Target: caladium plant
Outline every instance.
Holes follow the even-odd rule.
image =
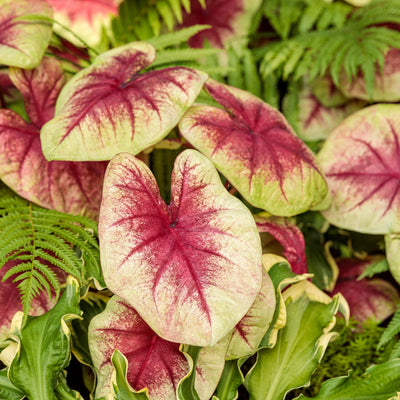
[[[367,104],[368,99],[347,90],[340,76],[364,78],[368,94],[389,89],[378,79],[371,93],[372,64],[341,53],[333,62],[328,49],[355,48],[340,41],[345,32],[351,32],[364,50],[376,34],[372,63],[396,59],[400,6],[393,0],[348,3],[300,0],[249,1],[159,0],[152,2],[104,1],[0,0],[0,163],[0,351],[0,398],[6,400],[128,400],[285,400],[309,398],[305,390],[318,366],[323,365],[325,350],[336,343],[337,317],[387,324],[378,346],[382,354],[377,366],[365,365],[366,375],[358,381],[352,375],[336,377],[313,389],[318,398],[337,400],[362,398],[390,400],[399,394],[400,277],[399,246],[399,104]],[[316,43],[327,53],[326,59],[314,58],[318,68],[303,76],[307,57],[317,54]],[[391,61],[383,71],[395,83],[400,67]],[[129,26],[132,8],[141,20],[135,29]],[[286,43],[288,47],[278,56],[274,52]]]

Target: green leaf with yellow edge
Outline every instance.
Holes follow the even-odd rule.
[[[42,58],[51,38],[52,32],[52,27],[49,21],[53,14],[51,6],[45,0],[37,0],[33,1],[29,0],[0,0],[0,7],[1,11],[0,18],[0,59],[2,64],[27,69],[31,69],[37,66]]]
[[[57,305],[47,313],[38,317],[28,317],[26,323],[15,336],[18,343],[16,355],[13,359],[9,368],[9,378],[12,384],[24,392],[29,399],[36,400],[54,400],[54,391],[58,384],[62,370],[68,366],[70,359],[70,331],[67,325],[68,321],[79,317],[80,313],[79,302],[80,290],[78,281],[69,276],[66,288]]]
[[[8,370],[7,368],[0,370],[0,398],[3,400],[21,400],[25,397],[25,393],[13,385],[8,378],[7,374]]]
[[[363,379],[353,377],[351,373],[347,376],[339,377],[330,379],[323,383],[319,392],[313,399],[318,400],[387,400],[398,399],[400,372],[400,359],[397,358],[384,363],[372,366],[367,369]],[[296,400],[301,400],[312,399],[301,394]]]
[[[259,351],[256,363],[246,377],[245,385],[250,394],[250,399],[265,400],[283,400],[287,392],[295,388],[309,384],[311,375],[319,363],[330,340],[336,333],[331,331],[336,321],[335,315],[340,307],[340,296],[331,298],[321,291],[309,281],[303,281],[292,286],[285,291],[283,295],[285,301],[287,317],[287,324],[278,334],[277,341],[273,349],[263,349]]]
[[[400,234],[389,234],[385,236],[385,245],[387,261],[389,266],[389,269],[394,279],[400,284],[400,260],[398,256],[400,253]]]

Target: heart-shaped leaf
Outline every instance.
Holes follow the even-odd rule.
[[[330,208],[323,212],[324,217],[333,224],[343,228],[368,233],[383,234],[400,231],[400,140],[399,121],[400,105],[388,104],[381,104],[368,107],[355,113],[344,121],[332,132],[318,155],[319,162],[326,176],[332,196],[332,202]]]
[[[46,1],[42,0],[1,0],[0,29],[0,59],[2,64],[28,69],[36,67],[39,63],[49,43],[52,32],[51,24],[47,20],[52,17],[52,9]],[[36,19],[25,17],[36,16]]]
[[[225,110],[209,106],[201,105],[193,107],[186,113],[179,125],[182,135],[196,148],[206,155],[248,202],[275,215],[286,216],[293,215],[305,211],[322,200],[326,194],[326,184],[312,153],[300,139],[296,137],[283,115],[275,109],[247,92],[209,80],[205,86],[214,99],[224,106]]]
[[[74,76],[63,89],[58,99],[56,109],[56,117],[44,126],[41,133],[43,152],[48,160],[71,160],[75,161],[108,160],[119,152],[128,151],[135,155],[146,148],[155,144],[167,135],[194,101],[199,93],[207,77],[205,73],[182,67],[174,67],[140,74],[140,70],[149,66],[155,58],[155,50],[151,45],[144,42],[135,42],[107,51],[96,58],[92,65]]]
[[[178,383],[188,373],[188,366],[185,356],[179,349],[179,344],[166,341],[156,335],[133,308],[118,296],[113,296],[109,301],[104,311],[92,319],[89,328],[89,345],[98,380],[96,392],[96,399],[107,395],[111,390],[113,366],[111,360],[114,350],[118,349],[128,359],[127,382],[136,392],[147,387],[151,399],[160,400],[175,399],[175,394]]]
[[[213,345],[228,333],[246,313],[256,298],[261,285],[261,245],[254,219],[248,210],[239,200],[228,193],[220,181],[217,171],[205,157],[193,150],[186,150],[177,157],[172,175],[171,204],[167,206],[160,196],[154,176],[145,164],[130,154],[122,153],[113,158],[106,174],[99,224],[100,245],[104,278],[109,289],[130,303],[156,332],[167,340],[199,346]]]
[[[292,222],[287,219],[276,217],[266,217],[261,214],[255,217],[255,219],[259,232],[265,232],[273,236],[283,247],[283,254],[291,266],[293,272],[300,275],[308,272],[307,265],[304,236],[299,228]]]
[[[59,24],[55,24],[54,29],[55,31],[80,47],[83,43],[76,37],[82,38],[88,45],[95,46],[101,41],[102,33],[103,29],[109,27],[112,16],[118,15],[118,6],[121,0],[93,0],[89,1],[75,0],[63,1],[65,0],[47,0],[48,3],[51,4],[54,10],[54,18]],[[68,27],[74,34],[64,29],[60,24]]]
[[[64,82],[64,75],[60,65],[55,59],[44,58],[41,64],[33,70],[29,71],[13,68],[10,75],[14,83],[22,93],[25,99],[26,108],[32,123],[27,123],[15,112],[5,109],[0,110],[0,178],[10,187],[21,196],[44,207],[73,214],[81,213],[96,219],[99,211],[101,196],[102,183],[107,163],[101,162],[85,162],[77,163],[66,161],[61,162],[57,161],[49,162],[43,156],[40,139],[40,127],[53,116],[56,99]]]

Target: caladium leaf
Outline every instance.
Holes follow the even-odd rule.
[[[369,279],[365,278],[358,280],[358,278],[365,270],[370,265],[377,261],[373,257],[365,260],[360,260],[350,258],[346,259],[341,259],[337,261],[339,268],[339,275],[333,294],[340,293],[344,296],[349,305],[351,315],[356,319],[361,322],[371,319],[380,322],[391,316],[395,312],[400,301],[400,297],[398,291],[391,283],[386,280],[378,278]]]
[[[372,400],[391,400],[398,399],[399,389],[398,384],[400,377],[400,360],[397,358],[384,363],[372,366],[366,370],[365,375],[361,378],[352,375],[334,378],[328,380],[323,383],[319,392],[316,396],[312,397],[312,400],[361,400],[367,399]],[[308,396],[301,395],[296,399],[301,400],[311,400]]]
[[[296,132],[301,139],[305,141],[313,141],[326,139],[334,128],[348,116],[359,110],[367,104],[365,101],[357,100],[348,101],[342,105],[334,107],[324,107],[312,93],[310,88],[306,87],[299,94],[297,117],[295,121],[291,120]]]
[[[255,219],[259,232],[266,232],[273,236],[283,247],[283,254],[291,266],[293,272],[300,275],[308,272],[307,269],[307,263],[305,249],[305,243],[303,235],[300,229],[292,222],[290,220],[278,217],[266,217],[261,214],[255,217]]]
[[[91,66],[76,74],[65,86],[61,92],[56,104],[56,116],[43,127],[41,133],[43,152],[48,160],[65,160],[76,161],[109,160],[117,153],[127,151],[136,154],[142,150],[155,144],[165,137],[195,100],[207,77],[205,73],[182,67],[174,67],[140,74],[140,70],[149,66],[155,60],[155,50],[151,45],[144,42],[134,42],[103,53],[96,58]]]
[[[227,360],[234,359],[238,359],[243,357],[250,356],[256,352],[260,343],[271,324],[275,311],[276,306],[275,289],[271,280],[267,272],[263,268],[263,279],[261,289],[250,309],[235,327],[229,341],[229,346],[225,356]]]
[[[400,49],[394,48],[390,48],[385,55],[385,61],[382,70],[378,68],[375,74],[374,85],[372,93],[368,93],[364,76],[362,75],[350,82],[345,73],[342,74],[339,81],[340,89],[346,97],[361,99],[376,102],[398,102],[400,99],[400,94],[398,89],[400,82],[400,70],[399,66],[400,60]]]
[[[243,47],[243,41],[248,35],[253,15],[258,9],[261,3],[261,0],[242,1],[244,0],[205,0],[205,7],[197,0],[192,0],[190,6],[190,12],[184,12],[181,27],[187,27],[199,24],[203,24],[210,25],[210,28],[198,33],[187,41],[191,47],[199,48],[204,46],[205,41],[210,42],[213,46],[222,48],[227,46],[231,42],[235,42],[237,45],[240,40]]]
[[[0,23],[0,59],[2,64],[28,69],[36,67],[43,56],[51,37],[52,31],[51,25],[47,20],[52,17],[52,9],[46,1],[42,0],[20,0],[16,1],[10,0],[1,0],[0,4],[1,8]],[[26,18],[34,15],[38,18],[33,19]]]
[[[212,97],[220,103],[225,109],[202,105],[192,107],[185,115],[179,125],[182,135],[196,148],[206,155],[248,202],[275,215],[288,216],[303,212],[319,202],[325,197],[327,189],[324,178],[317,165],[312,153],[300,139],[296,137],[287,121],[278,111],[247,92],[210,80],[205,85]]]
[[[42,63],[36,69],[29,71],[13,68],[10,75],[14,83],[24,96],[27,110],[32,123],[27,123],[17,113],[6,109],[0,110],[0,178],[10,187],[21,196],[46,208],[73,214],[84,214],[95,219],[98,215],[101,197],[102,183],[107,163],[101,162],[95,162],[75,163],[67,161],[63,162],[48,162],[44,157],[41,146],[40,137],[40,127],[53,116],[56,99],[64,82],[64,76],[60,64],[54,59],[44,58]]]
[[[118,6],[122,0],[71,0],[67,1],[61,0],[45,0],[53,7],[54,13],[54,19],[59,23],[54,25],[55,31],[76,45],[81,46],[85,43],[91,46],[97,46],[101,41],[103,29],[110,26],[111,18],[118,14]],[[72,33],[63,28],[63,26],[67,27]],[[82,37],[84,43],[78,39]]]
[[[67,325],[68,321],[79,317],[79,284],[74,278],[70,277],[64,293],[55,307],[45,314],[37,317],[29,317],[25,325],[16,336],[18,341],[18,350],[9,368],[9,379],[15,386],[24,391],[28,398],[48,400],[54,399],[54,391],[57,385],[58,377],[61,371],[68,366],[70,358],[70,333]]]
[[[114,295],[107,304],[105,311],[93,318],[89,326],[89,346],[98,380],[96,391],[96,398],[107,395],[111,389],[113,367],[111,358],[116,348],[126,357],[128,362],[127,377],[128,384],[136,391],[147,387],[151,399],[158,400],[175,399],[176,388],[179,382],[188,372],[188,366],[185,356],[180,352],[178,343],[169,342],[157,336],[133,308],[122,299]]]
[[[331,331],[335,324],[335,316],[339,306],[339,297],[331,299],[308,281],[303,281],[291,287],[284,292],[287,314],[287,324],[278,334],[278,341],[273,349],[263,349],[258,352],[257,362],[246,377],[245,385],[250,394],[250,398],[267,400],[284,399],[286,393],[294,388],[306,385],[309,381],[312,373],[320,361],[330,340],[336,333]]]
[[[400,105],[381,104],[368,107],[355,113],[344,121],[332,132],[318,155],[318,159],[327,179],[332,196],[331,207],[322,212],[325,218],[334,225],[347,229],[366,233],[385,234],[399,231],[400,227],[400,133],[398,129]]]
[[[113,158],[106,174],[99,224],[100,250],[105,281],[109,289],[129,302],[158,334],[167,340],[198,346],[207,346],[215,344],[235,326],[248,310],[258,294],[261,284],[261,243],[254,220],[250,212],[239,200],[228,193],[220,181],[217,171],[205,157],[193,150],[186,150],[177,157],[172,175],[171,203],[167,206],[161,198],[153,175],[146,165],[130,154],[122,153]]]

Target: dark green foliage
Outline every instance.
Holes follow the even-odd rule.
[[[42,208],[19,197],[3,185],[0,188],[0,268],[9,263],[13,264],[3,277],[3,281],[11,277],[18,283],[25,316],[29,311],[32,300],[44,289],[51,298],[51,289],[58,297],[60,290],[60,283],[56,273],[50,266],[57,267],[79,279],[82,283],[86,283],[90,278],[94,278],[102,284],[99,257],[99,250],[97,234],[97,223],[85,217],[66,214]]]
[[[262,49],[258,50],[257,54],[262,56],[260,71],[263,76],[268,76],[271,72],[278,71],[284,80],[298,80],[306,74],[310,80],[325,74],[330,74],[335,84],[339,84],[339,75],[344,72],[350,80],[357,76],[361,71],[366,82],[368,93],[372,93],[374,82],[374,77],[377,67],[382,68],[384,63],[384,54],[390,46],[400,48],[400,32],[381,24],[400,23],[400,3],[396,0],[373,1],[370,5],[357,10],[335,3],[327,3],[321,0],[316,1],[302,0],[287,2],[280,0],[274,0],[273,7],[269,1],[265,5],[265,15],[282,39],[268,44]]]
[[[383,333],[379,341],[378,348],[379,349],[384,348],[399,332],[400,334],[400,304],[387,327]]]
[[[308,396],[315,396],[318,392],[321,386],[322,382],[328,379],[341,376],[347,376],[351,369],[353,377],[361,378],[367,368],[374,364],[378,364],[384,355],[384,350],[378,350],[376,346],[382,333],[386,329],[371,321],[364,322],[361,329],[356,320],[351,320],[346,327],[344,320],[340,318],[335,329],[339,333],[339,337],[330,343],[320,364],[312,376],[310,386],[297,391],[296,394],[302,393]]]

